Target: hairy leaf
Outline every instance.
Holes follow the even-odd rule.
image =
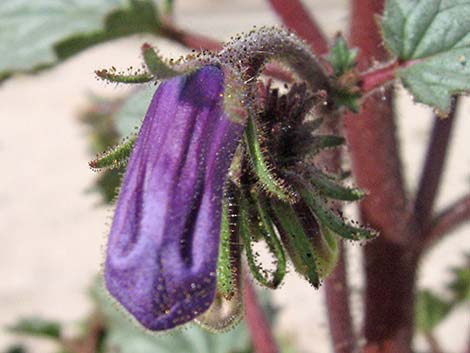
[[[333,68],[335,75],[339,77],[355,66],[356,62],[357,52],[358,52],[356,48],[350,49],[348,46],[346,41],[342,35],[338,35],[335,40],[334,44],[330,51],[330,53],[327,58],[331,64]]]
[[[417,101],[434,107],[444,114],[449,113],[451,95],[470,91],[470,20],[470,0],[388,0],[385,9],[381,24],[385,44],[388,49],[402,61],[416,60],[412,65],[398,70],[397,75],[414,96]]]
[[[69,57],[91,46],[102,42],[136,33],[149,32],[155,33],[158,29],[159,25],[158,11],[151,0],[86,0],[66,1],[44,0],[31,1],[25,0],[0,1],[0,50],[2,54],[0,58],[0,81],[9,77],[12,73],[37,71],[52,66]]]

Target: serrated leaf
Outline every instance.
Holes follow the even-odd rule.
[[[398,70],[397,75],[402,79],[404,84],[412,93],[417,101],[434,107],[445,114],[449,112],[451,95],[461,93],[470,90],[470,20],[470,0],[387,0],[381,24],[385,46],[402,61],[417,60],[414,64],[406,68]]]
[[[388,49],[399,58],[403,60],[420,59],[446,52],[452,49],[470,47],[470,12],[470,1],[466,0],[420,0],[416,1],[404,0],[387,0],[381,24],[385,44]]]
[[[416,101],[436,108],[443,116],[450,112],[452,95],[470,91],[470,45],[468,48],[454,49],[422,61],[407,68],[398,70],[397,74],[402,80],[405,87],[411,91]]]
[[[151,0],[105,0],[97,1],[91,0],[69,1],[41,0],[36,1],[22,0],[0,1],[0,50],[2,54],[0,58],[0,80],[9,77],[11,73],[36,71],[52,66],[65,59],[91,46],[102,42],[136,33],[146,32],[157,33],[159,25],[157,9]]]
[[[445,318],[452,308],[452,304],[440,298],[428,290],[423,290],[418,293],[415,306],[415,320],[417,329],[423,332],[430,332]]]
[[[61,334],[61,326],[59,322],[50,320],[46,320],[38,317],[30,317],[21,319],[13,325],[8,327],[8,330],[15,333],[36,336],[48,337],[51,338],[56,339],[60,338]]]
[[[354,67],[356,63],[357,51],[355,48],[351,49],[348,46],[346,41],[342,35],[338,35],[335,40],[335,42],[330,51],[330,53],[327,58],[331,64],[333,68],[334,74],[338,77],[342,75],[346,72]]]

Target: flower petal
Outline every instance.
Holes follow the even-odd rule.
[[[189,75],[175,78],[162,83],[158,89],[150,105],[128,164],[118,201],[109,238],[105,268],[106,285],[110,293],[145,327],[152,330],[165,330],[187,322],[206,311],[214,300],[216,287],[216,268],[219,242],[223,189],[229,166],[243,130],[243,126],[231,121],[223,109],[224,77],[223,71],[214,66],[206,66]]]

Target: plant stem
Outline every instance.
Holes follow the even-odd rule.
[[[434,118],[434,122],[429,144],[427,149],[425,162],[422,171],[417,194],[414,207],[416,222],[420,229],[426,228],[432,216],[433,208],[438,191],[439,185],[441,181],[452,132],[452,128],[456,119],[457,101],[456,97],[452,103],[450,114],[447,118],[442,118],[436,115]]]
[[[433,334],[432,332],[429,332],[425,334],[425,337],[430,347],[431,351],[431,353],[443,353],[443,351],[441,348],[439,343],[436,338]]]
[[[356,351],[357,347],[350,307],[350,293],[347,278],[347,272],[346,267],[347,255],[344,246],[340,242],[340,258],[333,273],[325,279],[324,286],[325,290],[328,320],[333,349],[335,353],[351,353]],[[321,155],[321,165],[333,173],[338,173],[341,169],[341,149],[326,150]],[[339,117],[335,114],[331,113],[323,126],[323,133],[337,135],[339,134]],[[340,208],[342,204],[336,203],[334,207]]]
[[[359,79],[359,88],[363,95],[364,94],[370,92],[377,88],[386,84],[394,80],[396,75],[396,71],[401,68],[405,68],[413,65],[420,60],[413,60],[402,62],[394,61],[390,62],[385,64],[379,67],[368,70],[360,74]]]
[[[323,32],[315,20],[306,9],[300,0],[291,0],[287,1],[283,0],[269,0],[269,3],[282,20],[285,26],[296,32],[299,36],[308,42],[314,52],[318,55],[324,54],[328,52],[328,43]]]
[[[164,37],[174,41],[186,47],[198,50],[220,50],[222,46],[220,42],[211,38],[191,32],[182,29],[177,27],[171,23],[167,22],[163,22],[160,27],[158,34]]]
[[[353,172],[360,187],[368,191],[369,195],[361,202],[360,209],[363,221],[380,232],[380,237],[366,245],[364,251],[364,261],[366,276],[365,301],[365,321],[364,334],[367,341],[364,349],[364,353],[410,353],[413,329],[414,286],[417,257],[407,244],[410,234],[409,220],[411,216],[407,203],[404,187],[401,162],[398,152],[398,144],[392,106],[392,90],[387,87],[382,95],[373,95],[366,99],[361,113],[347,116],[344,123],[353,165]],[[385,61],[387,57],[377,25],[376,16],[383,11],[384,0],[351,0],[351,44],[360,48],[359,69],[367,68],[374,60]]]
[[[328,314],[330,333],[333,344],[334,353],[350,353],[355,352],[356,346],[356,341],[354,335],[349,300],[349,290],[347,280],[345,247],[340,242],[340,259],[333,272],[325,281],[324,285],[326,296],[326,302],[328,310]]]
[[[441,212],[436,216],[427,230],[423,234],[423,241],[424,239],[423,249],[425,250],[431,247],[431,245],[441,238],[466,222],[470,222],[470,193],[458,200]]]
[[[250,333],[253,346],[255,353],[278,353],[279,351],[271,330],[270,326],[261,307],[260,306],[250,279],[249,279],[245,273],[243,283],[243,298],[245,309],[245,320]]]

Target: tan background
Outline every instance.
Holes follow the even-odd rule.
[[[87,192],[95,177],[86,164],[89,159],[85,129],[77,120],[77,114],[87,101],[87,95],[94,94],[114,96],[124,93],[126,88],[107,85],[94,79],[93,70],[113,65],[122,68],[140,63],[139,45],[148,40],[170,55],[179,55],[183,50],[163,40],[150,37],[135,36],[96,47],[37,77],[17,77],[0,86],[0,164],[2,169],[0,188],[0,325],[4,326],[22,315],[36,314],[69,322],[83,317],[91,307],[84,291],[93,275],[99,271],[111,210],[98,206],[99,198],[97,194]],[[323,293],[312,289],[295,275],[290,275],[285,285],[275,293],[276,302],[283,306],[277,329],[296,340],[302,352],[329,352],[326,321],[323,311]],[[252,25],[273,24],[277,21],[263,1],[179,0],[176,21],[182,26],[223,39],[237,32],[250,29]],[[401,91],[399,123],[404,160],[410,189],[415,187],[431,120],[427,108],[412,104],[409,96]],[[468,100],[461,107],[444,183],[437,205],[441,207],[468,190],[470,171],[469,141],[470,137],[470,105]],[[442,290],[439,285],[447,276],[447,266],[461,263],[463,249],[470,250],[469,225],[445,241],[424,260],[419,280],[421,285]],[[342,0],[331,1],[311,0],[306,2],[330,36],[347,25],[347,12]],[[462,309],[445,321],[438,331],[439,338],[443,340],[451,353],[461,351],[470,328]],[[360,259],[358,246],[351,249],[355,255],[349,267],[355,290],[355,318],[360,325]],[[51,345],[44,341],[28,340],[34,352],[51,352]],[[0,351],[16,338],[0,331]]]

